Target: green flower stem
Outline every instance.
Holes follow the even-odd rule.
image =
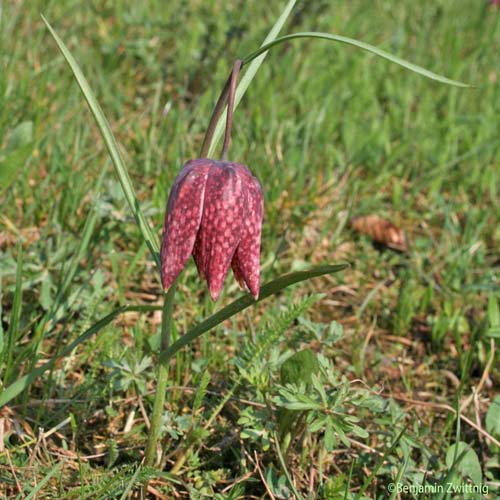
[[[158,368],[157,385],[152,416],[150,420],[151,424],[148,440],[145,453],[145,466],[154,466],[156,455],[157,443],[159,439],[162,417],[164,409],[165,397],[168,379],[169,364],[164,362],[158,362]],[[169,348],[172,328],[172,316],[176,284],[175,282],[164,295],[164,299],[162,313],[160,355]],[[157,462],[161,460],[159,456]]]
[[[211,146],[214,134],[220,118],[225,108],[227,99],[229,94],[230,87],[232,78],[232,72],[228,78],[221,93],[213,111],[204,139],[200,153],[201,158],[207,157],[209,150]]]
[[[242,64],[241,60],[236,60],[235,64],[234,64],[231,76],[230,84],[227,107],[227,115],[225,135],[224,141],[222,149],[222,160],[226,161],[227,157],[227,153],[229,146],[231,138],[232,120],[234,104],[234,100],[237,81],[238,75],[241,68]]]

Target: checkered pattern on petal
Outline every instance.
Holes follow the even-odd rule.
[[[175,180],[169,196],[162,237],[162,241],[160,254],[161,260],[162,282],[165,289],[170,287],[183,269],[192,252],[202,217],[203,204],[209,167],[208,160],[194,160],[187,163]]]
[[[200,274],[206,277],[210,293],[213,300],[217,300],[219,296],[229,267],[235,251],[241,239],[245,199],[242,179],[231,165],[221,162],[211,166],[206,185],[202,219],[196,243],[196,249],[194,255]]]
[[[233,272],[240,285],[245,284],[257,300],[259,294],[260,284],[260,257],[261,235],[263,212],[263,198],[261,185],[257,179],[253,177],[249,170],[242,165],[237,165],[238,169],[244,181],[246,201],[243,222],[243,231],[240,243],[233,258],[232,265]]]

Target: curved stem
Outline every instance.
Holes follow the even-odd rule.
[[[214,108],[204,139],[200,153],[200,158],[205,158],[208,154],[213,137],[220,117],[224,109],[227,98],[229,93],[229,89],[232,77],[232,73],[227,80],[225,85]]]
[[[236,77],[244,63],[240,60],[237,60],[234,65],[233,69],[226,82],[215,106],[206,132],[200,153],[200,158],[204,158],[207,157],[218,121],[224,110],[229,95],[233,80],[233,76],[235,72],[235,67],[238,66]],[[234,90],[233,92],[233,104],[234,102]],[[230,107],[233,108],[234,104]]]
[[[231,76],[230,82],[228,102],[228,107],[226,125],[224,141],[222,149],[222,160],[227,160],[227,150],[228,150],[231,138],[232,121],[234,104],[234,100],[237,82],[238,75],[242,65],[242,60],[236,60],[234,64]]]
[[[375,46],[344,36],[319,32],[297,32],[276,38],[276,34],[266,43],[242,59],[241,63],[241,67],[251,62],[264,54],[272,48],[282,43],[296,39],[307,38],[321,39],[338,42],[357,47],[397,64],[421,75],[436,81],[447,84],[462,87],[470,87],[470,85],[444,77],[389,53]],[[231,74],[225,85],[214,109],[204,140],[201,151],[200,157],[206,157],[209,153],[212,141],[216,131],[220,116],[222,115],[229,92],[232,76]],[[248,87],[248,81],[243,91]]]
[[[168,373],[169,367],[168,363],[158,363],[158,368],[157,385],[151,421],[151,425],[145,452],[145,466],[153,466],[155,463],[157,443],[159,439],[162,415],[164,410],[165,396],[168,379]],[[164,299],[162,313],[160,356],[169,348],[172,328],[172,319],[173,307],[176,284],[175,282],[164,295]]]

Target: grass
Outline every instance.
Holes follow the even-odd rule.
[[[76,57],[111,124],[143,212],[159,236],[169,186],[185,160],[197,156],[213,106],[235,58],[256,50],[285,4],[205,2],[165,3],[81,3],[68,0],[61,2],[10,2],[0,12],[0,297],[0,391],[28,376],[60,352],[66,353],[0,411],[0,494],[8,498],[126,498],[138,494],[138,485],[148,479],[150,498],[357,498],[388,498],[388,484],[428,487],[412,497],[448,496],[437,488],[452,483],[457,499],[468,496],[455,489],[476,482],[493,499],[499,488],[499,358],[494,349],[498,331],[500,217],[498,120],[500,103],[496,41],[500,34],[500,11],[480,2],[298,2],[282,33],[317,30],[357,38],[448,77],[474,84],[474,89],[454,88],[430,81],[356,49],[319,40],[296,41],[271,50],[236,111],[230,156],[249,166],[264,184],[265,208],[262,260],[263,283],[313,264],[351,262],[343,272],[289,289],[270,301],[239,314],[176,355],[171,367],[163,425],[166,460],[161,471],[141,466],[154,391],[162,295],[156,269],[113,172],[104,145],[74,81],[39,15],[43,12]],[[173,339],[240,295],[233,279],[228,278],[220,304],[212,305],[191,263],[179,281]],[[405,230],[411,247],[408,254],[381,249],[349,228],[349,218],[369,214],[384,216]],[[94,323],[129,303],[136,306],[113,318],[94,336]],[[87,341],[67,347],[89,329]]]

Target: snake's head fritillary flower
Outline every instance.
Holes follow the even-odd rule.
[[[187,162],[175,180],[169,196],[163,230],[161,249],[161,266],[163,287],[168,290],[185,266],[190,256],[193,255],[200,276],[207,281],[210,294],[213,300],[217,301],[230,265],[237,280],[242,288],[247,287],[255,298],[258,299],[260,283],[260,250],[263,209],[263,199],[261,185],[246,166],[236,163],[206,159],[196,159]]]

